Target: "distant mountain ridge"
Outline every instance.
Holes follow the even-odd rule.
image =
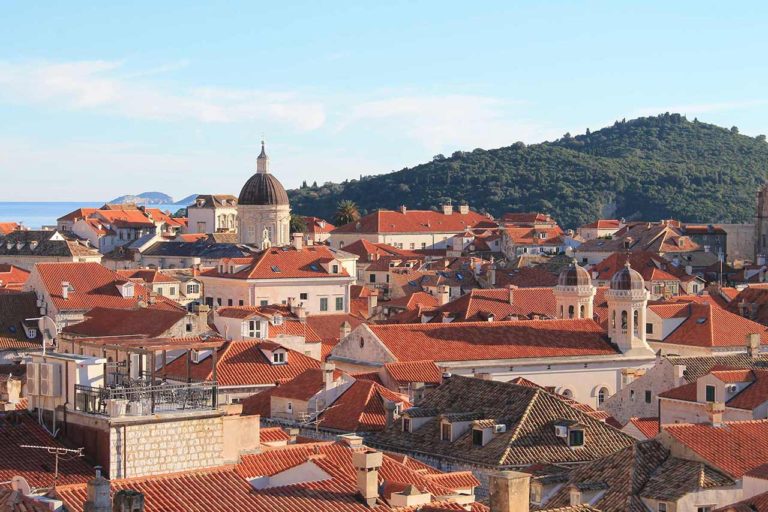
[[[657,116],[617,122],[612,126],[573,137],[569,133],[557,141],[528,145],[519,142],[507,147],[488,150],[458,151],[449,157],[438,155],[430,162],[382,175],[365,176],[358,180],[307,186],[289,191],[292,210],[300,215],[315,215],[331,219],[340,200],[353,200],[363,212],[381,208],[395,209],[403,203],[411,208],[432,209],[447,200],[468,202],[472,208],[498,215],[507,212],[537,211],[551,214],[565,227],[573,227],[604,217],[651,220],[674,218],[688,222],[751,222],[754,217],[755,193],[768,174],[768,146],[764,136],[750,137],[739,134],[736,128],[727,129],[668,113]]]

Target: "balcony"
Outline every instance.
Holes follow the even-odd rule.
[[[199,383],[175,384],[160,383],[156,385],[138,384],[108,388],[75,385],[75,411],[113,418],[128,416],[146,416],[154,414],[192,412],[217,409],[217,382],[197,382]]]

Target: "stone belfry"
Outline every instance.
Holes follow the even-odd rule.
[[[757,203],[755,225],[755,259],[761,261],[768,256],[768,182],[759,189],[757,196]]]

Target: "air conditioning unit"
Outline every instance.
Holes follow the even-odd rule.
[[[56,363],[40,363],[39,371],[40,377],[39,395],[43,396],[56,397],[61,395],[61,365]]]
[[[568,430],[567,426],[561,425],[556,425],[555,428],[555,435],[558,437],[563,438],[567,438],[568,434]]]
[[[35,396],[40,394],[39,389],[39,370],[40,364],[38,363],[31,362],[26,364],[27,393],[27,394],[31,396]]]
[[[729,384],[726,389],[730,393],[734,393],[736,392],[738,388],[736,384]]]
[[[494,433],[496,433],[497,434],[506,432],[507,429],[505,424],[495,424],[494,427]]]

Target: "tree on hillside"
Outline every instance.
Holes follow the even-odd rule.
[[[174,213],[172,215],[173,218],[183,218],[187,217],[187,208],[181,208]]]
[[[360,217],[358,206],[352,200],[341,200],[337,205],[337,209],[334,217],[336,225],[339,226],[347,224],[351,222],[357,221]]]
[[[289,224],[289,230],[291,234],[296,233],[304,233],[307,227],[304,219],[302,216],[295,214],[291,214]]]

